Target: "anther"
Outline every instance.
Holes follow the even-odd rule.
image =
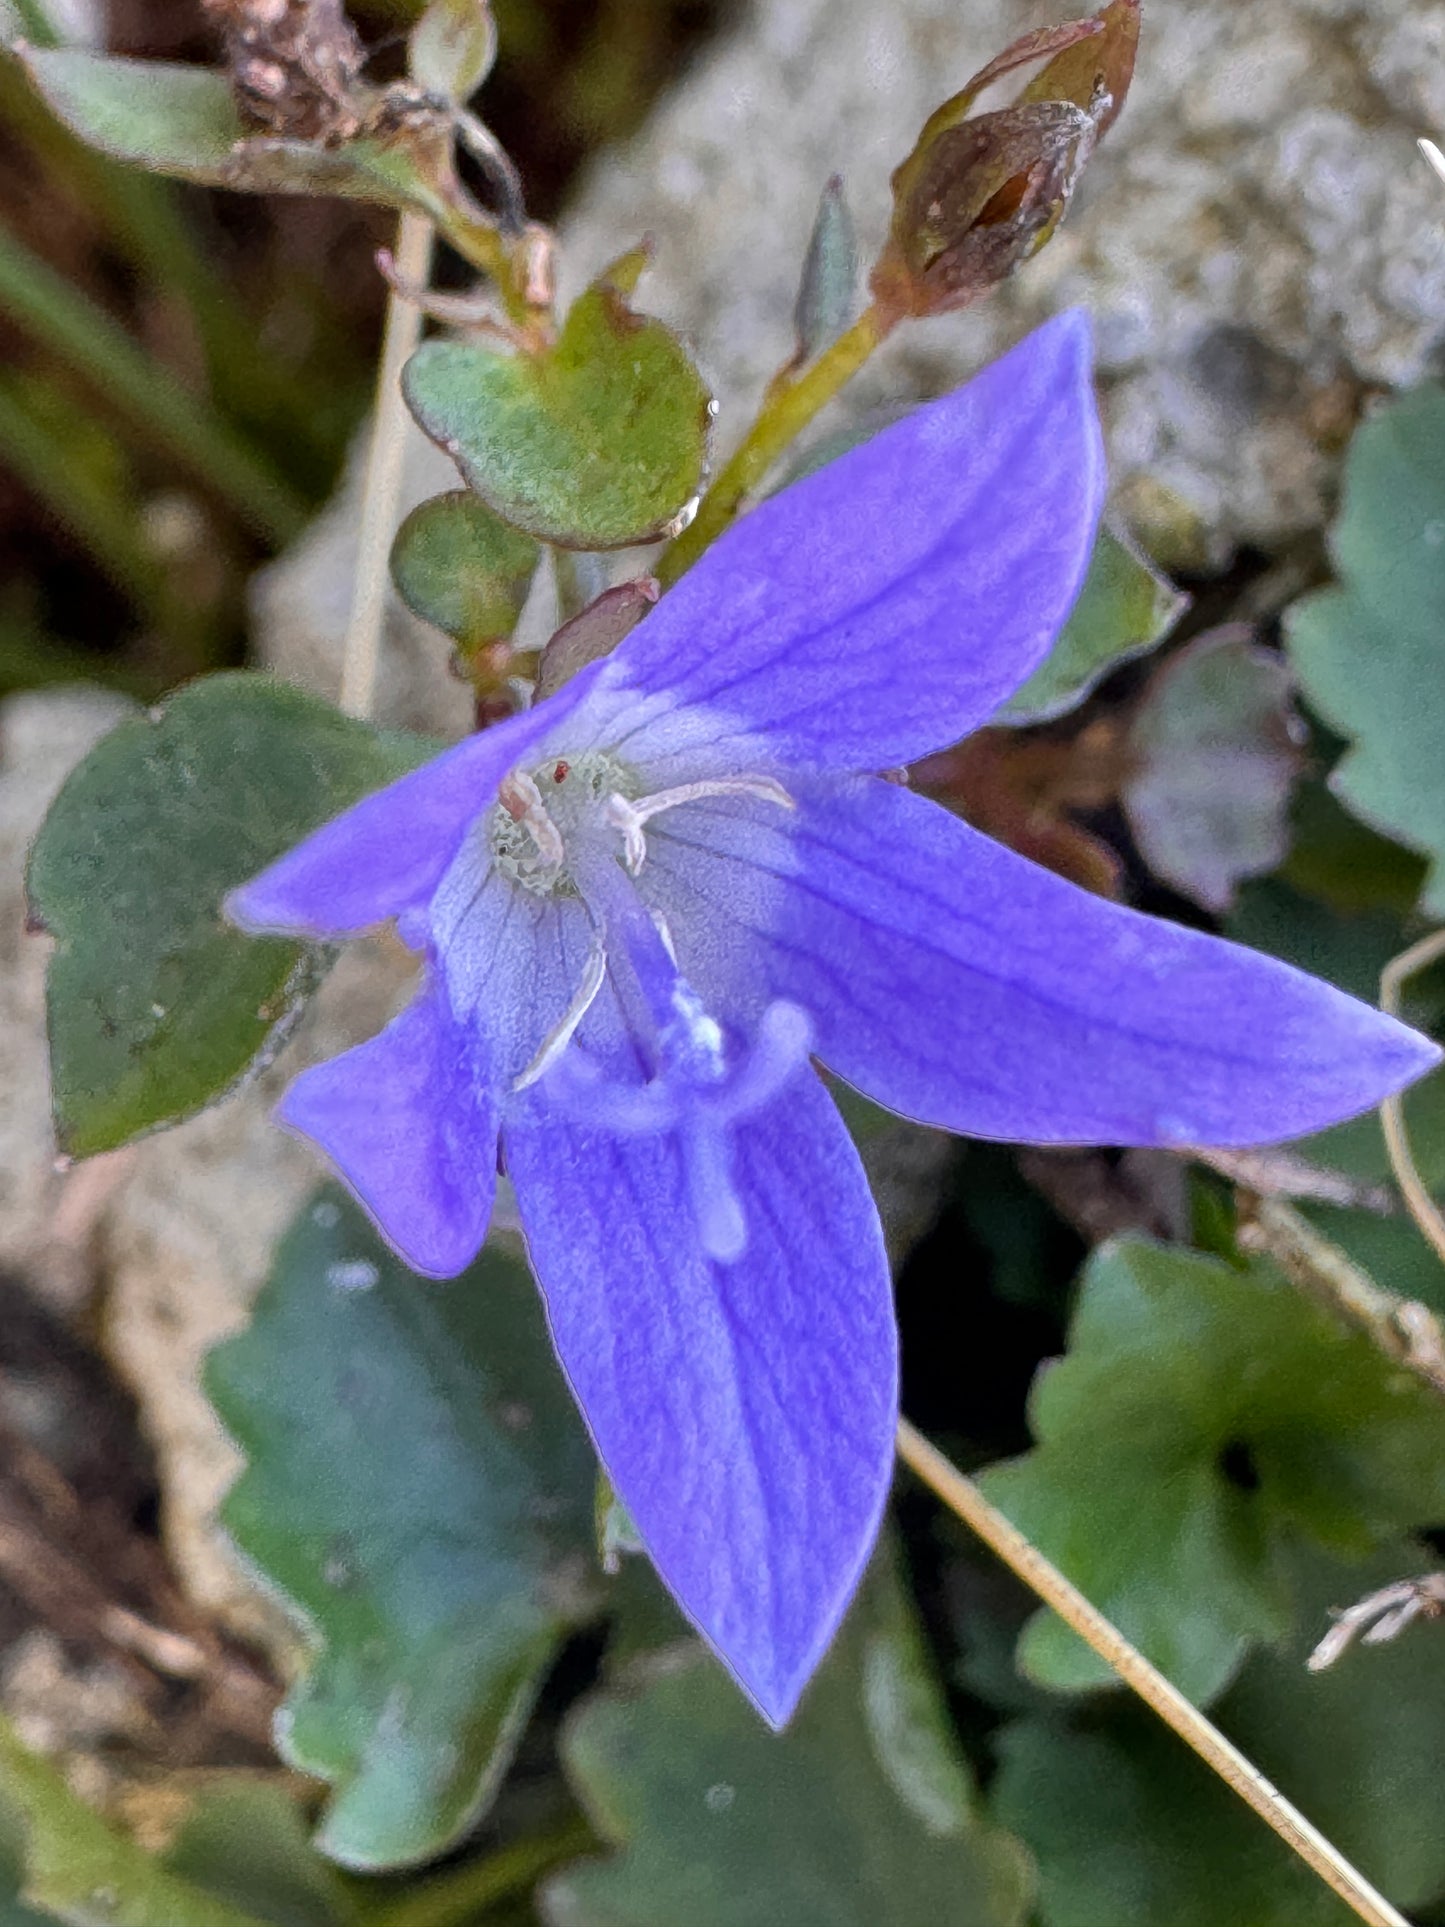
[[[559,868],[564,861],[565,849],[561,835],[545,809],[540,791],[533,777],[524,770],[514,769],[503,779],[498,792],[498,802],[509,817],[527,830],[542,861]]]
[[[797,808],[793,798],[776,778],[752,774],[696,781],[630,800],[615,791],[607,797],[604,807],[607,819],[623,836],[625,866],[633,876],[639,873],[646,860],[645,826],[653,817],[684,804],[712,797],[751,796],[789,810]]]

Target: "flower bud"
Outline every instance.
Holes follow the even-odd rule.
[[[931,315],[970,305],[1038,251],[1057,228],[1092,149],[1119,113],[1131,79],[1139,27],[1139,0],[1114,0],[1096,17],[1029,33],[1010,45],[928,120],[912,152],[893,175],[894,214],[889,238],[870,279],[876,303],[889,325],[906,315]],[[1011,107],[970,117],[970,110],[982,89],[1040,57],[1047,62]]]

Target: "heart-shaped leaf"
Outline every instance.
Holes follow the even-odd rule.
[[[289,1760],[334,1787],[318,1844],[345,1865],[371,1869],[417,1862],[445,1850],[476,1817],[504,1771],[541,1681],[565,1632],[594,1614],[601,1600],[592,1513],[596,1464],[554,1359],[533,1282],[521,1261],[492,1247],[461,1277],[443,1284],[411,1275],[340,1191],[327,1190],[302,1213],[281,1245],[249,1330],[211,1354],[208,1393],[250,1464],[224,1504],[223,1519],[244,1553],[303,1616],[317,1643],[316,1660],[284,1708],[279,1738]]]
[[[565,548],[601,550],[650,541],[672,532],[699,490],[705,467],[712,411],[710,394],[681,343],[662,322],[635,313],[625,298],[643,263],[640,253],[622,260],[573,304],[556,344],[538,355],[509,351],[477,339],[426,342],[406,366],[403,389],[422,428],[454,458],[468,483],[511,526]]]
[[[53,1103],[59,1143],[72,1156],[90,1155],[190,1114],[222,1095],[284,1035],[318,976],[319,953],[287,940],[245,938],[221,917],[223,896],[328,818],[434,753],[426,739],[378,731],[289,686],[252,674],[222,674],[190,684],[153,715],[127,721],[101,741],[63,786],[32,849],[27,880],[31,916],[57,939],[47,984]]]
[[[1129,1238],[1100,1248],[1086,1270],[1067,1355],[1038,1378],[1030,1405],[1036,1448],[981,1475],[987,1495],[1196,1703],[1205,1703],[1225,1687],[1252,1646],[1288,1630],[1291,1601],[1281,1562],[1286,1549],[1301,1541],[1362,1558],[1387,1535],[1445,1517],[1445,1401],[1289,1285],[1263,1260],[1243,1269],[1182,1249]],[[1112,1683],[1112,1673],[1059,1619],[1044,1611],[1031,1620],[1019,1648],[1022,1669],[1043,1684],[1072,1689]]]
[[[391,572],[398,593],[412,612],[439,628],[456,643],[463,660],[470,660],[481,648],[512,635],[542,554],[535,540],[509,527],[472,493],[460,491],[425,500],[402,523],[391,552]]]
[[[544,1889],[544,1917],[563,1927],[773,1927],[1017,1927],[1028,1916],[1028,1871],[1012,1838],[979,1822],[968,1774],[921,1650],[918,1631],[895,1580],[880,1561],[786,1733],[769,1733],[715,1662],[691,1642],[643,1655],[623,1670],[617,1685],[586,1700],[569,1722],[563,1746],[568,1773],[601,1830],[620,1849],[612,1860],[569,1869]]]

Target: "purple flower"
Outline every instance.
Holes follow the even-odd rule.
[[[244,926],[335,939],[391,917],[425,961],[416,998],[380,1036],[298,1077],[279,1114],[324,1151],[414,1270],[445,1277],[467,1265],[487,1231],[500,1144],[558,1352],[604,1463],[664,1580],[769,1720],[785,1721],[840,1619],[873,1543],[889,1483],[896,1416],[896,1338],[881,1230],[857,1157],[812,1059],[895,1112],[958,1132],[1027,1142],[1248,1145],[1313,1131],[1375,1103],[1438,1060],[1432,1044],[1373,1010],[1280,963],[1093,897],[988,840],[934,804],[872,774],[948,745],[987,719],[1043,658],[1081,586],[1105,486],[1084,318],[1067,313],[960,389],[757,508],[721,540],[615,652],[531,711],[465,742],[331,822],[234,896]]]

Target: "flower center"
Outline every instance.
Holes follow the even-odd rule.
[[[773,1100],[807,1059],[812,1030],[803,1011],[779,1001],[764,1009],[751,1038],[729,1038],[679,966],[666,925],[644,900],[635,881],[647,862],[647,824],[668,810],[713,797],[751,797],[791,811],[794,801],[773,776],[752,773],[704,779],[644,794],[639,773],[605,751],[586,751],[510,772],[484,825],[496,870],[537,897],[579,897],[593,928],[593,947],[571,1001],[512,1086],[517,1094],[539,1085],[559,1110],[579,1123],[619,1135],[671,1134],[680,1146],[687,1197],[703,1249],[720,1263],[734,1262],[747,1246],[747,1227],[732,1175],[732,1136],[735,1125]],[[642,1082],[613,1078],[578,1040],[578,1031],[608,980],[643,1069]]]
[[[497,869],[511,880],[538,896],[580,895],[576,872],[579,853],[586,862],[601,849],[620,855],[633,876],[642,871],[646,858],[645,826],[653,817],[686,803],[721,796],[753,796],[791,810],[792,798],[776,779],[757,773],[690,782],[642,796],[639,774],[607,752],[587,751],[572,757],[553,757],[529,771],[514,768],[499,786],[498,799],[486,819],[486,834]]]
[[[538,896],[577,895],[577,886],[566,866],[567,848],[581,838],[591,839],[607,827],[607,800],[612,797],[625,801],[637,795],[641,785],[634,771],[606,752],[590,751],[571,757],[554,757],[530,771],[514,770],[504,779],[486,825],[488,841],[499,872]]]

